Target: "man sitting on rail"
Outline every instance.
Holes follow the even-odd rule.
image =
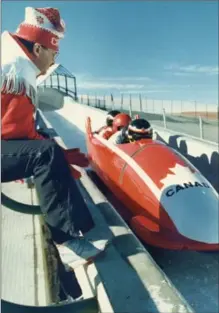
[[[1,139],[1,163],[2,169],[1,176],[2,182],[13,181],[34,176],[35,185],[39,198],[40,206],[46,223],[50,228],[54,242],[58,245],[61,258],[65,263],[65,255],[69,254],[67,262],[73,267],[86,263],[95,257],[106,248],[107,241],[101,240],[94,244],[81,235],[91,229],[94,225],[83,198],[74,179],[80,177],[80,172],[73,168],[72,164],[84,167],[88,166],[89,162],[87,157],[77,149],[64,150],[54,140],[47,138],[36,131],[34,119],[34,113],[36,109],[37,92],[36,77],[46,72],[54,62],[58,52],[59,40],[64,36],[65,26],[58,10],[54,8],[38,8],[26,7],[24,22],[20,24],[15,33],[3,32],[1,41],[2,45],[1,54],[2,60],[1,111],[2,130]]]

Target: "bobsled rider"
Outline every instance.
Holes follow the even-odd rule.
[[[101,136],[106,139],[109,139],[110,137],[113,133],[112,127],[114,118],[119,114],[120,114],[120,111],[116,110],[112,110],[107,113],[106,120],[106,125],[105,125],[102,127],[96,132],[94,133],[98,133]]]
[[[118,144],[123,144],[136,141],[143,139],[152,139],[153,135],[153,131],[150,124],[147,120],[140,118],[133,120],[127,127],[123,128],[119,135],[118,135],[115,143]]]
[[[84,167],[88,166],[88,158],[78,149],[63,150],[53,139],[47,139],[36,131],[33,116],[35,109],[37,88],[36,83],[36,77],[47,72],[50,66],[55,62],[55,58],[58,52],[59,39],[63,37],[65,27],[58,10],[54,8],[38,8],[26,7],[25,12],[25,20],[19,26],[16,32],[12,34],[7,31],[3,32],[1,41],[2,71],[1,100],[2,105],[1,112],[2,126],[1,149],[1,164],[2,170],[1,174],[2,182],[7,182],[34,176],[35,184],[41,208],[45,221],[51,230],[52,238],[59,248],[59,252],[63,262],[67,261],[73,267],[91,260],[106,248],[107,241],[100,240],[93,244],[80,234],[91,229],[94,225],[81,194],[72,175],[70,165],[74,164]],[[73,174],[78,177],[80,173],[74,170]],[[68,261],[64,258],[63,253],[68,256]]]
[[[153,130],[150,124],[147,120],[140,118],[132,121],[129,125],[127,130],[126,135],[129,141],[130,142],[137,141],[143,139],[152,139],[153,135]]]
[[[109,139],[109,141],[115,144],[119,144],[121,140],[121,137],[125,136],[123,135],[126,131],[130,122],[131,122],[131,118],[128,114],[124,113],[119,113],[115,118],[113,122],[113,128],[112,126],[113,134]]]

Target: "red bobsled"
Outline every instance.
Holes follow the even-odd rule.
[[[109,141],[92,132],[90,118],[88,118],[86,124],[86,130],[87,148],[89,156],[91,160],[91,166],[104,183],[125,206],[129,212],[129,223],[134,231],[144,242],[154,246],[170,249],[184,249],[204,251],[214,251],[219,250],[219,221],[218,194],[213,187],[191,163],[175,150],[158,141],[146,139],[133,143],[115,145]]]

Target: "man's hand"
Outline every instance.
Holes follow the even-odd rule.
[[[81,174],[81,173],[72,166],[70,166],[71,175],[72,175],[74,179],[80,179],[82,175]]]
[[[89,160],[85,154],[81,152],[79,148],[74,148],[72,149],[64,150],[65,157],[68,163],[68,164],[72,164],[77,165],[81,167],[85,167],[89,166]]]

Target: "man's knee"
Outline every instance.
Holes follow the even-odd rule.
[[[39,150],[38,155],[37,155],[39,159],[43,160],[44,162],[49,163],[58,159],[61,161],[63,158],[64,160],[64,154],[62,148],[53,140],[43,140],[43,144]]]

